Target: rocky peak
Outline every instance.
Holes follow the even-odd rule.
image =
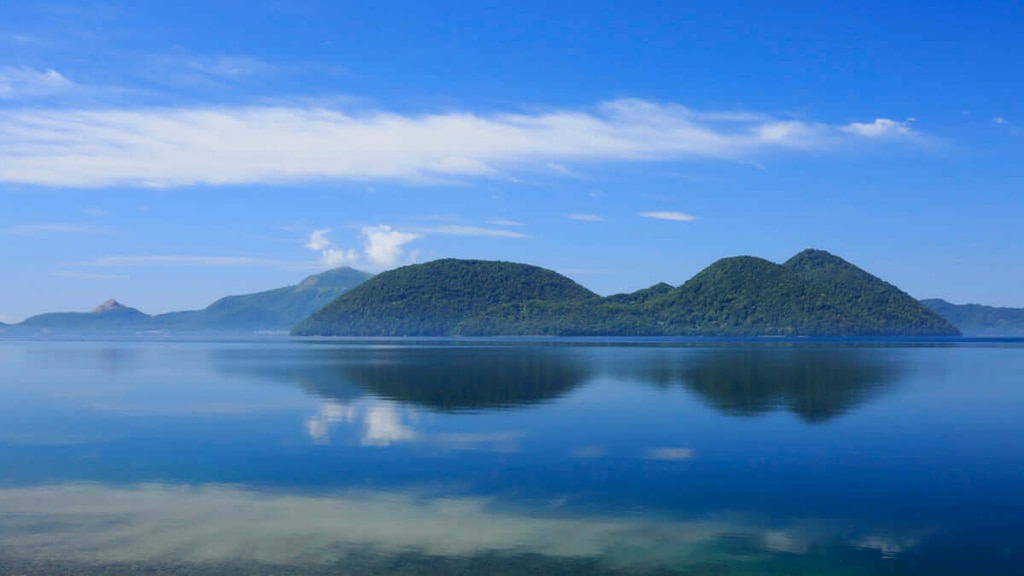
[[[91,311],[94,313],[99,313],[106,312],[112,310],[126,307],[120,303],[115,299],[109,299],[96,307]]]

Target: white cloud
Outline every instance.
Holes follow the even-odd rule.
[[[424,233],[439,235],[505,238],[532,238],[529,235],[508,230],[459,225],[448,225],[423,230]]]
[[[56,71],[51,69],[40,71],[29,68],[0,67],[0,99],[10,99],[29,98],[45,96],[65,91],[73,87],[74,83]]]
[[[92,273],[88,272],[70,271],[56,271],[50,273],[50,276],[78,279],[109,280],[115,280],[128,279],[128,275],[116,274]]]
[[[567,167],[561,164],[553,162],[546,163],[546,165],[549,169],[563,175],[568,175],[570,172]]]
[[[187,67],[208,75],[232,79],[236,79],[272,71],[274,66],[260,60],[246,57],[223,56],[208,58],[198,58],[187,61]]]
[[[320,229],[312,232],[306,246],[309,250],[316,251],[324,250],[330,247],[331,243],[327,236],[332,230],[328,228],[326,229]]]
[[[569,214],[568,217],[573,220],[591,222],[607,222],[606,218],[602,216],[593,214]]]
[[[470,112],[410,115],[385,112],[349,113],[336,109],[300,105],[274,106],[116,109],[13,109],[0,111],[0,181],[45,186],[88,187],[125,186],[171,187],[205,184],[279,183],[316,180],[393,180],[429,182],[495,174],[514,168],[545,169],[564,161],[649,161],[691,158],[737,158],[773,150],[821,150],[882,136],[915,140],[916,133],[905,123],[885,119],[845,125],[787,121],[751,114],[702,113],[678,105],[626,99],[583,109],[558,109],[532,114],[477,114]]]
[[[1003,124],[1007,123],[1006,119],[1003,117],[1000,116],[993,118],[992,122],[998,124]]]
[[[333,268],[355,265],[359,260],[357,252],[353,249],[344,249],[334,247],[327,235],[333,231],[329,228],[314,230],[305,246],[310,251],[320,252],[320,257],[319,261],[322,267]]]
[[[362,234],[365,240],[364,252],[368,260],[373,264],[384,267],[393,267],[399,263],[404,253],[404,245],[421,237],[420,234],[398,231],[387,225],[362,227]]]
[[[345,250],[341,249],[328,248],[322,251],[320,262],[324,266],[331,268],[336,268],[346,266],[354,266],[358,261],[358,255],[356,251],[352,249]]]
[[[696,217],[692,215],[680,212],[668,211],[650,211],[648,212],[642,212],[638,214],[641,217],[671,221],[688,222],[696,220]]]
[[[905,122],[900,122],[888,119],[880,118],[870,123],[851,123],[839,128],[844,132],[867,138],[881,138],[904,137],[912,135],[913,131],[909,121]]]
[[[101,217],[106,215],[106,212],[104,210],[97,208],[86,208],[82,209],[82,213],[87,216],[94,217]]]
[[[524,222],[513,220],[501,218],[495,218],[488,221],[490,225],[501,226],[518,227],[527,225]]]
[[[404,245],[417,239],[422,238],[422,234],[415,232],[405,232],[397,230],[388,225],[363,226],[360,232],[364,243],[362,257],[357,250],[336,247],[328,237],[332,230],[328,228],[315,230],[311,234],[305,246],[308,249],[320,253],[319,261],[322,266],[333,268],[343,266],[357,266],[364,257],[369,266],[388,268],[398,265],[405,253]]]

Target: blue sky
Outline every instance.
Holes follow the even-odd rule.
[[[1024,8],[1014,2],[828,3],[543,2],[28,2],[0,0],[0,249],[5,279],[0,290],[0,322],[46,311],[88,309],[110,296],[151,313],[204,306],[220,296],[281,286],[342,263],[372,272],[446,256],[529,262],[561,271],[601,294],[630,291],[663,281],[678,285],[717,258],[747,253],[779,261],[808,246],[831,250],[917,296],[1024,307],[1024,242],[1022,75]]]

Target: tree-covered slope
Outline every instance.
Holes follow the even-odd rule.
[[[629,305],[633,305],[642,304],[665,295],[674,289],[671,285],[662,282],[653,286],[630,293],[615,294],[607,297],[603,300],[610,303]]]
[[[672,335],[732,336],[957,336],[956,328],[900,290],[840,258],[820,250],[805,250],[781,265],[763,259],[746,256],[721,259],[675,290],[648,300],[646,305],[653,310],[664,333]]]
[[[1024,337],[1024,309],[988,306],[976,304],[968,304],[958,305],[939,299],[922,300],[922,303],[959,328],[965,336],[980,337]]]
[[[371,274],[345,267],[310,276],[296,285],[249,294],[224,297],[202,310],[171,313],[155,316],[155,323],[160,329],[237,331],[248,330],[288,330],[297,323],[350,289],[370,278]]]
[[[528,305],[533,301],[558,302],[585,302],[598,300],[598,296],[573,281],[550,270],[519,263],[472,260],[445,259],[404,267],[380,274],[341,296],[295,327],[292,334],[334,336],[450,336],[461,322],[479,317],[489,309],[506,305]]]
[[[662,335],[660,330],[650,315],[638,307],[597,298],[580,301],[556,301],[536,300],[520,303],[508,303],[490,307],[480,314],[460,321],[452,330],[451,335],[468,336],[640,336]]]
[[[333,301],[294,329],[293,334],[332,336],[492,336],[503,335],[592,336],[605,335],[628,336],[957,336],[956,328],[903,292],[839,258],[822,251],[805,251],[782,265],[748,255],[719,260],[676,289],[662,283],[641,291],[601,298],[555,272],[522,264],[451,259],[404,267],[380,275]]]
[[[843,329],[861,335],[933,335],[938,336],[959,335],[956,327],[941,316],[898,288],[840,258],[822,250],[809,249],[800,252],[782,265],[795,272],[815,289],[821,291],[836,308],[842,319],[851,321]]]
[[[822,319],[839,315],[831,302],[811,289],[808,284],[791,271],[779,265],[763,259],[747,256],[721,259],[706,268],[677,289],[648,301],[647,305],[666,334],[676,335],[727,336],[795,336],[822,333]]]

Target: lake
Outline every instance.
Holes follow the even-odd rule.
[[[402,341],[308,341],[269,338],[258,340],[0,341],[0,574],[448,574],[939,575],[1024,573],[1024,341],[954,342],[802,342]]]

